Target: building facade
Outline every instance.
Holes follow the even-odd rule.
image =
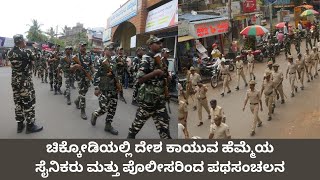
[[[105,45],[106,45],[112,42],[116,46],[120,46],[124,48],[126,54],[131,55],[135,55],[136,46],[137,47],[141,46],[146,48],[146,41],[149,39],[150,35],[155,35],[164,38],[164,46],[176,52],[175,45],[177,41],[177,37],[178,35],[177,30],[178,20],[177,9],[178,11],[177,4],[178,0],[129,0],[109,17],[107,21],[107,27],[104,33],[103,41]],[[172,55],[175,56],[175,53]]]

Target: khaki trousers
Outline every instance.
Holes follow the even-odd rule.
[[[255,105],[251,105],[250,103],[250,109],[253,115],[254,115],[253,120],[252,126],[251,130],[254,131],[255,131],[256,128],[258,123],[262,122],[261,121],[258,115],[259,109],[259,104]]]
[[[202,122],[202,107],[207,111],[208,115],[210,115],[210,111],[209,109],[208,102],[207,98],[203,99],[198,99],[198,108],[197,106],[198,110],[198,117],[200,122]]]
[[[223,83],[223,93],[225,93],[225,89],[227,88],[229,92],[230,89],[229,84],[229,76],[227,75],[222,75]]]
[[[242,78],[246,85],[247,83],[243,69],[240,70],[237,70],[237,85],[239,88],[240,81],[240,77],[242,77]]]

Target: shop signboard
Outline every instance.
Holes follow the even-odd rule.
[[[243,4],[243,12],[246,13],[255,12],[257,8],[256,4],[256,0],[244,0],[242,6]]]
[[[174,26],[177,26],[178,24],[178,0],[173,0],[155,9],[151,10],[148,14],[146,22],[146,32],[149,32]]]
[[[103,34],[103,42],[106,42],[111,40],[112,33],[112,29],[110,28],[109,28],[105,30]]]
[[[219,21],[216,21],[205,23],[194,24],[192,30],[191,35],[197,38],[201,38],[218,35],[219,34],[227,33],[229,29],[229,21],[227,20],[223,20]]]
[[[189,33],[189,25],[187,21],[179,21],[178,26],[178,34],[179,38],[181,36],[187,36]]]
[[[107,20],[109,20],[108,24],[109,24],[108,28],[116,26],[125,21],[132,18],[133,17],[137,15],[138,9],[138,0],[130,0],[121,7],[111,15],[111,17]]]
[[[14,47],[14,43],[13,38],[0,37],[0,47]]]
[[[240,1],[234,1],[236,2],[232,2],[231,5],[231,13],[232,17],[235,17],[233,16],[241,13],[241,10]]]

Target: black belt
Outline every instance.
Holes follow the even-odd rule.
[[[258,105],[260,103],[250,103],[250,105]]]
[[[229,75],[227,74],[221,74],[224,75]]]
[[[243,69],[243,67],[241,68],[236,68],[239,69]]]
[[[295,73],[288,73],[291,74],[297,74]]]

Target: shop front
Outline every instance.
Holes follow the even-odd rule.
[[[224,54],[224,44],[223,40],[224,38],[224,34],[229,31],[229,22],[228,18],[219,16],[213,19],[196,21],[189,22],[187,31],[184,29],[179,27],[179,32],[188,32],[188,34],[184,33],[179,34],[178,52],[179,52],[178,59],[179,57],[179,66],[180,70],[184,67],[189,68],[197,63],[193,61],[194,57],[198,55],[200,59],[207,58],[205,57],[211,58],[212,44],[216,43],[218,45],[218,49]]]

